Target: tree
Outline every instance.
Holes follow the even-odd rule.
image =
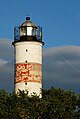
[[[48,104],[49,111],[50,109],[49,113],[49,117],[51,117],[51,119],[53,118],[54,119],[61,119],[66,118],[66,119],[70,118],[74,111],[75,111],[77,102],[77,95],[71,91],[65,91],[59,88],[60,89],[56,89],[52,87],[52,88],[48,90],[44,90],[43,93],[44,91],[43,95],[43,99],[47,101],[49,105]]]
[[[0,90],[0,118],[5,118],[6,115],[7,117],[7,110],[6,101],[8,96],[8,92],[7,94],[4,90]]]
[[[75,115],[75,118],[78,119],[78,117],[80,114],[80,95],[78,95],[73,92],[69,90],[67,91],[62,90],[64,89],[58,88],[60,89],[56,89],[53,87],[47,90],[42,90],[42,99],[35,95],[37,94],[30,96],[28,96],[28,92],[24,93],[24,91],[19,91],[19,93],[18,95],[13,92],[14,93],[7,93],[3,90],[0,90],[0,118],[3,119],[34,119],[74,119],[71,117]]]

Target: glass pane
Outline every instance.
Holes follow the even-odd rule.
[[[32,33],[32,27],[27,27],[27,35],[30,35],[31,37]]]
[[[20,28],[20,34],[21,36],[26,35],[26,27],[22,27],[24,28]]]
[[[33,29],[32,30],[32,36],[36,36],[36,28],[35,28]]]

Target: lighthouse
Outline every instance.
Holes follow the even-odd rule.
[[[30,95],[30,96],[34,94],[35,94],[40,97],[42,97],[41,91],[42,87],[42,47],[44,44],[44,42],[42,40],[42,27],[38,26],[31,21],[30,18],[31,17],[26,17],[26,19],[20,26],[16,26],[14,29],[14,42],[13,40],[12,44],[14,47],[14,81],[15,93],[18,93],[20,89],[22,91],[24,90],[25,92],[28,91],[28,95]]]

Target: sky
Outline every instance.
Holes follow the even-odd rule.
[[[43,30],[43,40],[45,44],[43,48],[43,88],[49,88],[52,86],[59,88],[59,87],[65,89],[71,89],[76,92],[80,92],[80,87],[79,89],[80,81],[80,0],[39,0],[41,1],[35,0],[12,0],[0,0],[0,51],[0,86],[1,90],[2,88],[8,91],[13,91],[14,87],[14,63],[13,65],[14,59],[14,53],[12,44],[11,44],[14,39],[14,28],[15,26],[19,26],[21,23],[25,21],[27,15],[29,15],[31,19],[35,24],[41,26]]]

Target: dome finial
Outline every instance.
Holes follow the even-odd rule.
[[[26,20],[30,20],[30,16],[28,16],[27,15]]]

